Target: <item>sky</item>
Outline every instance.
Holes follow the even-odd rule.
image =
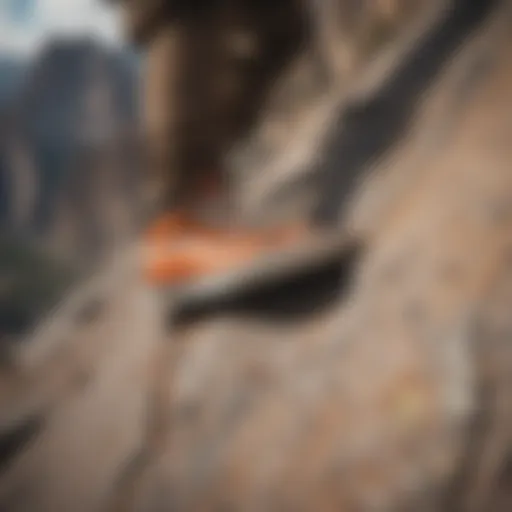
[[[121,39],[121,34],[119,20],[119,13],[114,9],[105,5],[99,0],[0,0],[0,53],[9,53],[29,55],[37,51],[43,42],[54,35],[77,35],[88,34],[93,35],[111,44],[118,44]]]

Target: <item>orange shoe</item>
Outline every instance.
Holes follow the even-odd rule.
[[[146,232],[145,239],[148,243],[168,242],[173,239],[187,233],[204,233],[212,231],[201,225],[193,219],[179,212],[165,214],[157,219]]]
[[[222,273],[249,264],[259,257],[274,251],[296,244],[305,239],[308,232],[304,226],[295,226],[255,232],[213,229],[185,219],[180,216],[171,215],[161,219],[150,229],[146,238],[147,257],[145,263],[145,276],[151,285],[161,286],[181,283],[194,279]]]

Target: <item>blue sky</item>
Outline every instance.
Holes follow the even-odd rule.
[[[118,13],[111,8],[107,7],[99,0],[0,0],[0,52],[28,54],[35,52],[46,39],[57,34],[71,35],[76,34],[92,34],[105,41],[114,44],[118,43],[121,39]]]
[[[14,24],[22,24],[30,22],[35,13],[36,0],[2,0],[5,5],[4,9],[5,9],[6,14],[9,18]]]

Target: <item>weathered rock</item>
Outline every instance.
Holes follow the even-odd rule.
[[[198,321],[171,325],[167,333],[158,331],[158,310],[136,279],[124,278],[111,294],[105,313],[60,351],[31,370],[33,382],[60,375],[62,384],[39,410],[44,422],[16,456],[11,453],[0,484],[0,508],[12,511],[108,510],[173,511],[262,510],[379,510],[509,510],[511,426],[512,325],[509,313],[511,296],[512,200],[511,141],[512,103],[507,101],[512,85],[511,2],[506,2],[469,38],[426,92],[405,139],[367,172],[372,171],[353,193],[344,226],[364,239],[364,249],[351,278],[328,305],[291,319],[225,311]],[[5,377],[10,396],[24,383],[22,368]]]

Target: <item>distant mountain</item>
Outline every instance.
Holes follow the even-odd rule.
[[[19,90],[23,82],[24,77],[28,67],[28,64],[22,59],[7,55],[0,55],[0,111],[4,109],[15,96]]]
[[[28,256],[36,249],[50,256],[50,260],[63,262],[81,272],[96,261],[98,257],[131,234],[137,223],[137,211],[141,174],[141,139],[139,135],[138,74],[137,57],[131,51],[108,49],[93,39],[57,39],[46,45],[31,63],[23,63],[11,58],[0,58],[0,97],[5,103],[0,115],[0,259],[6,255],[9,244],[2,242],[15,236],[17,250]],[[2,297],[10,304],[16,295],[16,318],[32,317],[34,312],[43,310],[45,299],[36,306],[24,300],[33,294],[21,278],[26,272],[9,269],[9,295],[0,294],[0,310],[4,309]],[[16,257],[9,260],[11,265],[28,260]],[[50,277],[44,285],[52,288],[51,283],[58,281]],[[0,271],[0,293],[5,276]],[[44,297],[55,297],[51,289]]]
[[[118,123],[132,125],[136,120],[137,109],[136,92],[136,70],[128,54],[107,49],[92,39],[85,38],[76,40],[54,40],[44,47],[29,71],[19,106],[18,116],[22,123],[25,133],[40,144],[47,145],[76,145],[84,136],[85,123],[96,123],[93,129],[99,129],[103,116],[112,115]],[[108,95],[102,106],[107,108],[108,112],[101,111],[101,106],[96,103],[96,119],[91,120],[91,96]]]

